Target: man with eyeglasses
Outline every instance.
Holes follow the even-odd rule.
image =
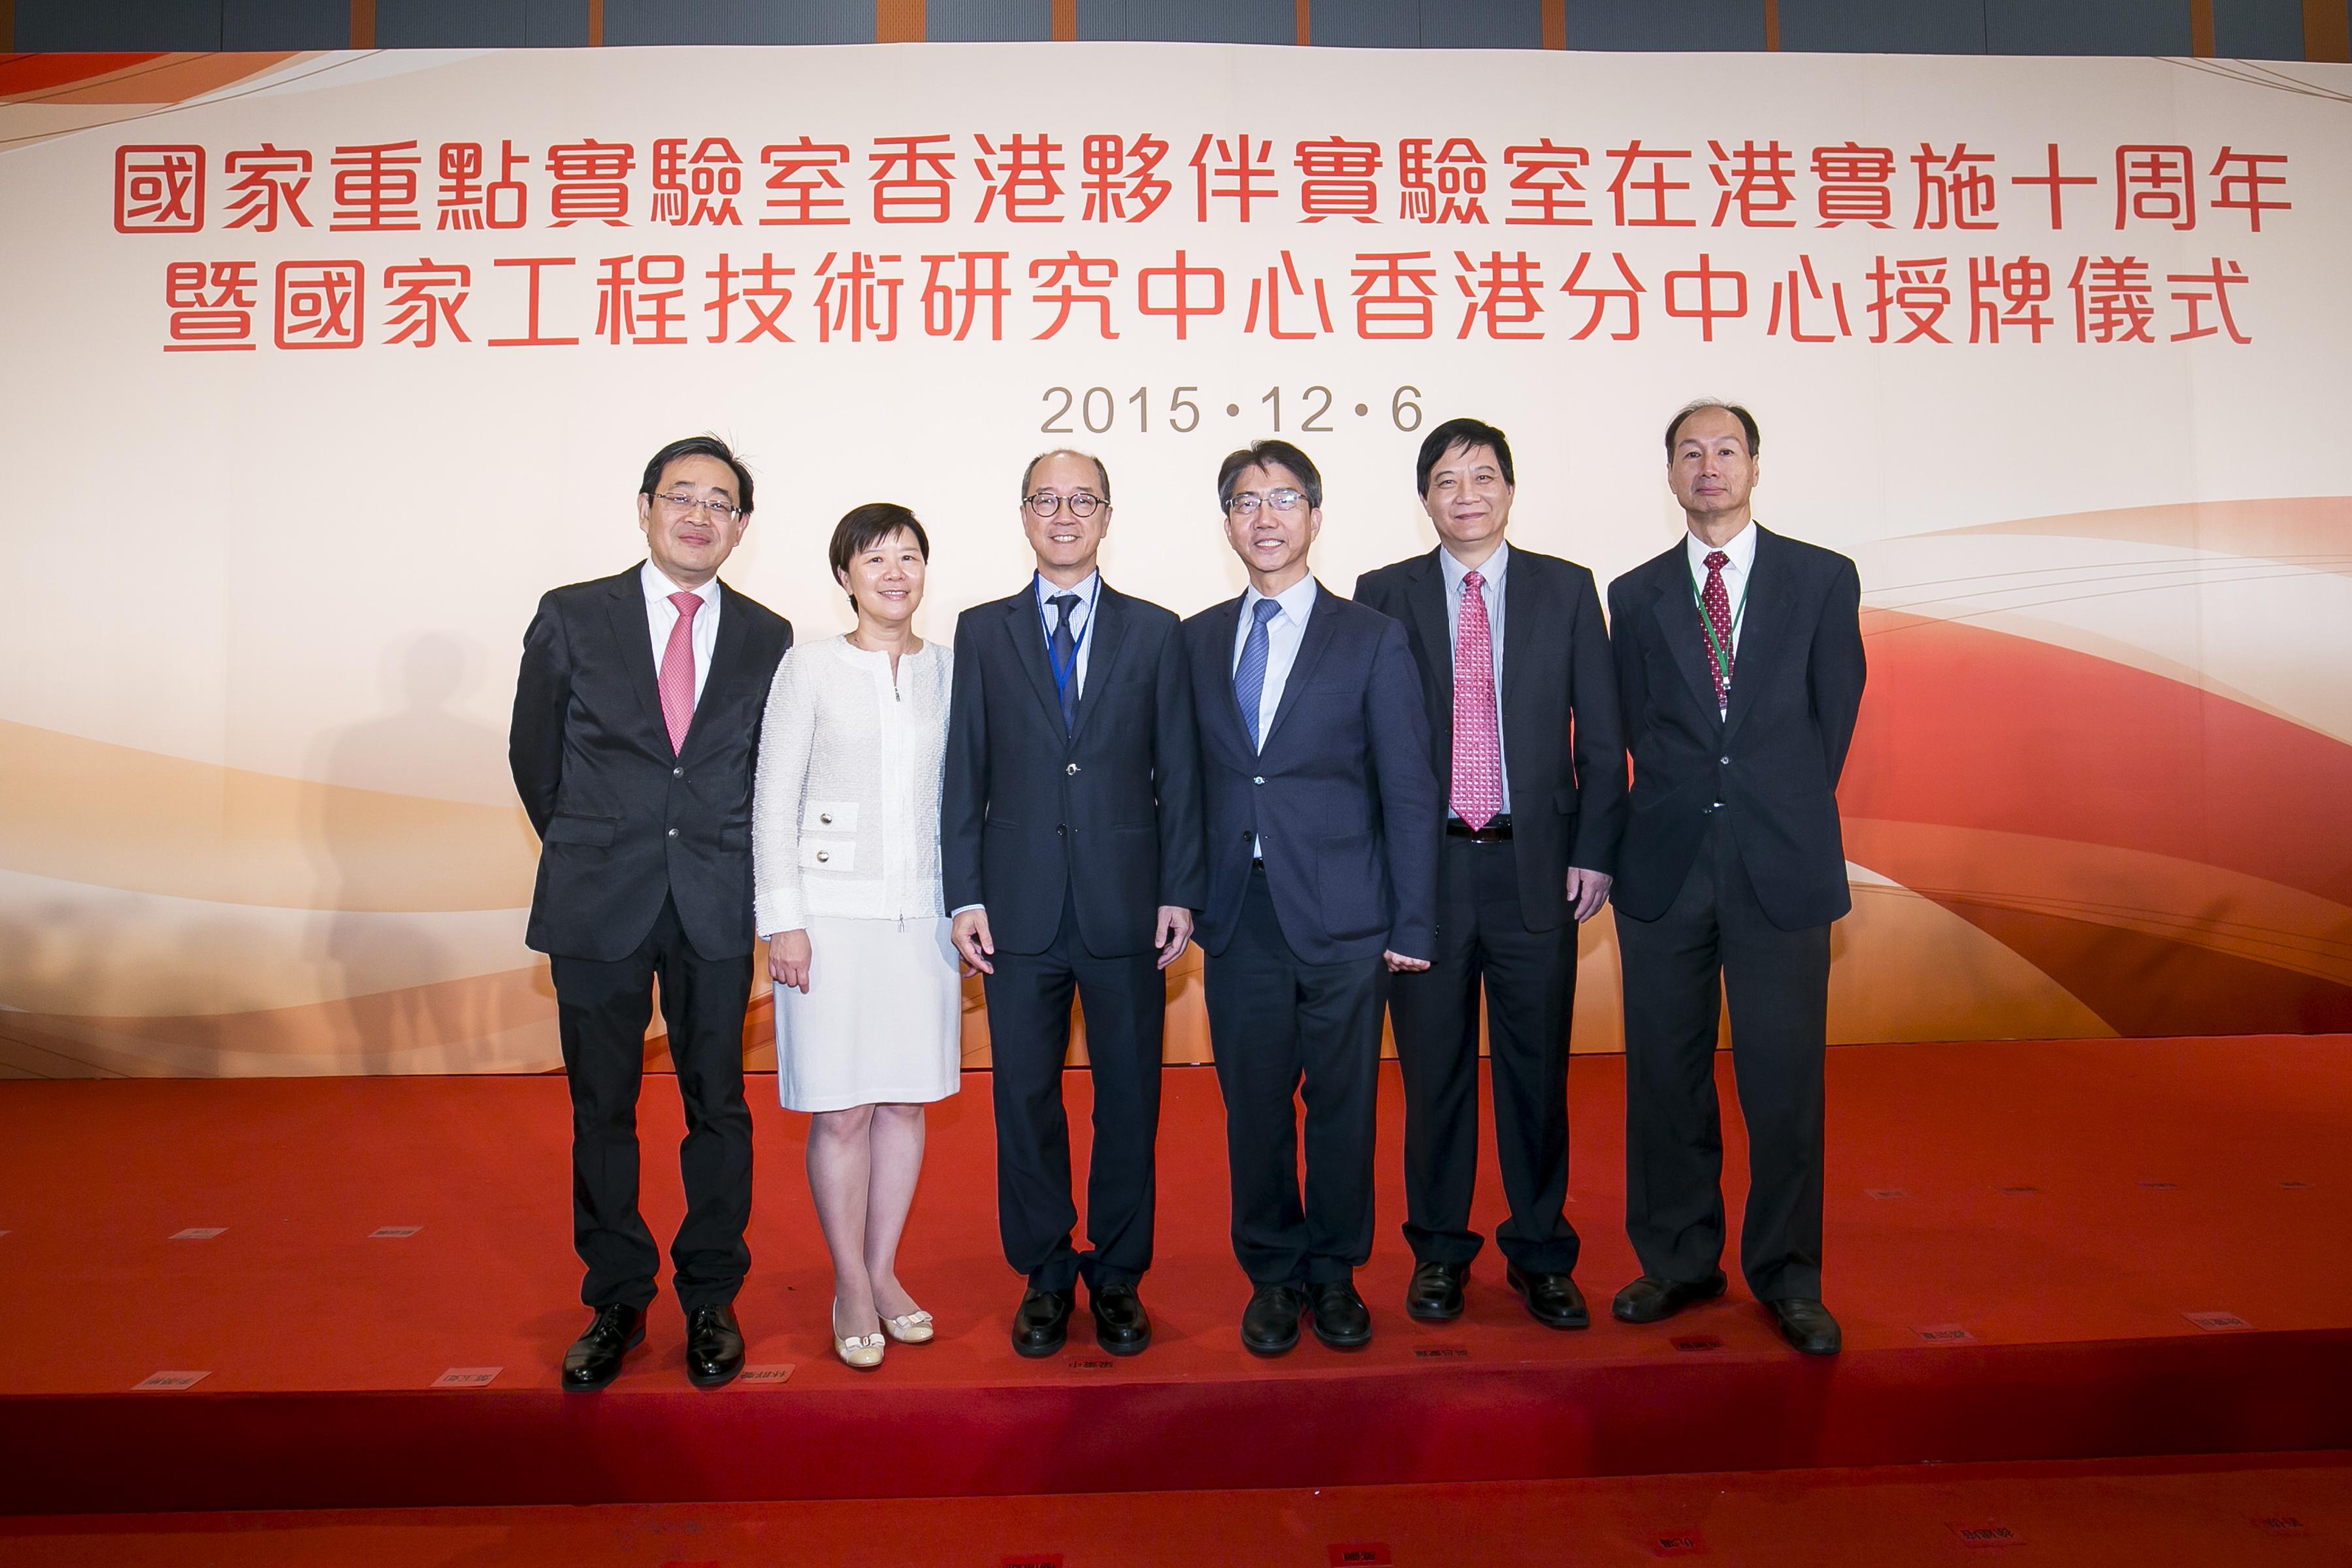
[[[748,1268],[752,1147],[740,1057],[754,948],[750,821],[754,760],[770,683],[793,635],[789,622],[719,581],[716,574],[741,540],[752,508],[752,476],[724,443],[708,435],[666,445],[645,467],[636,505],[649,559],[622,574],[548,592],[525,635],[509,751],[516,788],[543,844],[526,942],[549,955],[572,1104],[574,1242],[586,1269],[582,1299],[594,1318],[562,1359],[562,1385],[584,1392],[609,1384],[644,1333],[660,1256],[638,1209],[639,1153],[635,1120],[656,979],[688,1128],[679,1155],[688,1212],[671,1247],[674,1287],[687,1319],[687,1374],[697,1387],[719,1386],[740,1372],[745,1345],[732,1306]]]
[[[1402,625],[1327,590],[1309,574],[1308,551],[1321,526],[1322,480],[1304,451],[1268,439],[1228,456],[1216,480],[1227,540],[1248,573],[1245,592],[1184,622],[1202,760],[1209,888],[1199,922],[1215,1069],[1226,1110],[1233,1245],[1254,1291],[1240,1321],[1244,1346],[1257,1355],[1280,1355],[1297,1343],[1302,1314],[1326,1346],[1346,1350],[1369,1342],[1372,1320],[1352,1279],[1370,1253],[1375,1118],[1382,1013],[1391,973],[1426,970],[1436,944],[1433,920],[1440,810],[1417,672]],[[1304,1191],[1293,1100],[1304,1090]]]
[[[1022,475],[1019,513],[1035,561],[1032,582],[1012,596],[967,610],[958,622],[941,826],[944,889],[959,952],[983,978],[991,1031],[1001,1237],[1008,1262],[1027,1282],[1010,1331],[1020,1355],[1046,1357],[1064,1346],[1078,1279],[1085,1279],[1098,1345],[1114,1355],[1140,1353],[1153,1332],[1138,1288],[1151,1263],[1166,969],[1187,946],[1202,889],[1198,765],[1188,676],[1173,612],[1109,588],[1097,565],[1112,512],[1107,468],[1090,455],[1056,449],[1033,458]],[[1086,1205],[1088,1250],[1076,1252],[1067,1121],[1061,1092],[1074,994],[1084,1009],[1095,1129]]]
[[[1565,1331],[1589,1327],[1589,1309],[1572,1278],[1580,1240],[1564,1213],[1570,1150],[1566,1093],[1579,924],[1597,914],[1609,894],[1627,785],[1615,680],[1596,581],[1583,565],[1515,546],[1506,537],[1516,487],[1511,450],[1503,431],[1475,419],[1451,419],[1431,431],[1417,454],[1417,493],[1438,534],[1438,548],[1360,578],[1354,596],[1406,625],[1433,731],[1433,764],[1447,793],[1439,879],[1438,946],[1429,973],[1397,978],[1390,1000],[1406,1103],[1406,1237],[1416,1260],[1405,1308],[1416,1320],[1450,1321],[1464,1311],[1465,1279],[1484,1239],[1469,1224],[1479,1143],[1478,1065],[1482,994],[1489,1043],[1496,1154],[1510,1214],[1495,1233],[1507,1283],[1538,1323]]]

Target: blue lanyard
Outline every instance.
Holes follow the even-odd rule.
[[[1066,668],[1060,662],[1054,651],[1052,628],[1047,619],[1045,600],[1039,597],[1036,602],[1042,629],[1045,633],[1049,666],[1056,687],[1057,698],[1066,692],[1070,681],[1075,678],[1083,645],[1091,632],[1095,616],[1093,608],[1089,605],[1083,626],[1075,634],[1073,649]],[[1033,573],[1033,596],[1041,579]],[[1079,596],[1081,605],[1087,604],[1084,596]]]

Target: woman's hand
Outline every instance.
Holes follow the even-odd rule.
[[[777,932],[770,940],[768,963],[771,977],[777,985],[796,988],[805,995],[809,991],[812,956],[812,947],[808,932],[801,929]]]

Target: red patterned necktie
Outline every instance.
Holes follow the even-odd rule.
[[[658,680],[662,709],[674,753],[681,752],[695,710],[695,665],[692,627],[695,615],[704,603],[698,595],[681,591],[667,596],[678,612],[662,658]]]
[[[1465,574],[1458,616],[1454,665],[1451,804],[1455,815],[1475,832],[1484,828],[1501,810],[1502,787],[1490,622],[1481,590],[1483,578],[1475,570]]]
[[[1713,643],[1708,652],[1719,711],[1727,708],[1733,658],[1733,616],[1721,569],[1730,561],[1725,551],[1711,551],[1703,560],[1708,571],[1700,595],[1713,632]]]

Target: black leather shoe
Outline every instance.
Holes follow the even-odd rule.
[[[1113,1355],[1136,1355],[1149,1347],[1153,1329],[1134,1283],[1111,1283],[1089,1289],[1089,1303],[1099,1347]]]
[[[1350,1281],[1311,1282],[1307,1288],[1312,1329],[1317,1338],[1327,1346],[1336,1349],[1355,1349],[1369,1343],[1372,1327],[1369,1310]]]
[[[562,1364],[562,1384],[566,1390],[585,1392],[603,1388],[618,1375],[627,1351],[641,1344],[645,1338],[645,1314],[642,1309],[621,1304],[598,1309],[588,1329],[568,1348]]]
[[[1049,1291],[1027,1289],[1013,1320],[1011,1333],[1013,1345],[1018,1354],[1034,1359],[1053,1355],[1063,1349],[1075,1303],[1075,1290],[1067,1289]]]
[[[1299,1318],[1305,1304],[1303,1295],[1291,1285],[1256,1285],[1241,1319],[1241,1337],[1245,1349],[1258,1355],[1268,1356],[1285,1353],[1297,1343]]]
[[[730,1304],[717,1303],[693,1309],[688,1315],[687,1367],[689,1381],[698,1388],[716,1388],[731,1381],[743,1368],[745,1347],[740,1325]]]
[[[1841,1351],[1842,1336],[1838,1322],[1820,1300],[1808,1299],[1784,1299],[1768,1302],[1784,1339],[1798,1351],[1808,1355],[1833,1355]]]
[[[1619,1321],[1638,1324],[1659,1321],[1696,1303],[1721,1296],[1726,1289],[1726,1277],[1719,1268],[1703,1279],[1693,1282],[1673,1281],[1643,1274],[1619,1291],[1612,1303],[1612,1313]]]
[[[1428,1259],[1416,1265],[1405,1296],[1405,1308],[1410,1317],[1421,1321],[1452,1321],[1464,1311],[1464,1287],[1467,1271],[1466,1265]]]
[[[1527,1272],[1513,1264],[1507,1265],[1506,1283],[1521,1297],[1529,1315],[1547,1327],[1559,1330],[1581,1330],[1590,1327],[1589,1309],[1579,1289],[1569,1273]]]

